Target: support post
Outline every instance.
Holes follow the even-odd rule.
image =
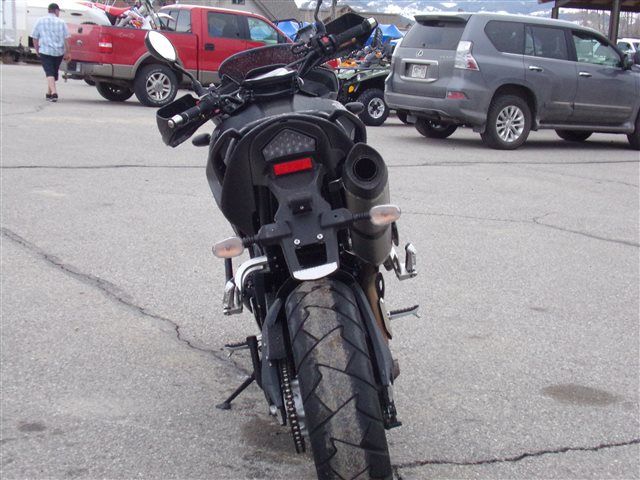
[[[615,44],[618,36],[620,16],[621,7],[620,0],[613,0],[612,3],[610,18],[609,27],[609,39]]]
[[[551,14],[551,18],[554,19],[558,19],[559,17],[559,13],[560,7],[556,3],[553,8],[552,6]]]

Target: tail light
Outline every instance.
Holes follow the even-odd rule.
[[[100,53],[112,53],[113,51],[113,46],[112,39],[111,35],[105,34],[100,37],[98,44],[98,48]]]
[[[460,69],[479,71],[479,66],[472,54],[473,43],[469,41],[460,41],[458,44],[455,56],[455,60],[454,67]]]
[[[276,176],[280,176],[298,172],[303,171],[311,170],[313,168],[312,159],[309,157],[299,159],[276,164],[273,165],[273,171]]]

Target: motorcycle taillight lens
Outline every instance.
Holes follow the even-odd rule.
[[[112,39],[111,35],[107,35],[105,34],[100,37],[98,44],[98,49],[100,53],[112,53],[113,51],[113,46]]]
[[[276,160],[280,158],[289,157],[296,155],[303,155],[315,151],[316,147],[316,142],[314,138],[303,134],[295,130],[285,128],[276,135],[264,148],[262,152],[266,161]]]
[[[298,172],[303,171],[310,170],[313,168],[312,159],[309,157],[299,159],[280,163],[273,165],[273,171],[276,176],[280,176]]]

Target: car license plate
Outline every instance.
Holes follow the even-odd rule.
[[[82,68],[81,64],[78,61],[75,66],[75,71],[79,73],[81,72]]]
[[[427,65],[417,65],[413,64],[411,68],[411,72],[410,76],[413,78],[419,78],[424,79],[426,78],[427,70]]]

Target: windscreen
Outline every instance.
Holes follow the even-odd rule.
[[[423,20],[413,26],[403,39],[401,45],[403,47],[439,50],[456,50],[459,41],[467,23],[460,21],[450,21],[438,19],[432,20]]]
[[[292,44],[279,44],[246,50],[233,55],[228,58],[220,65],[219,74],[224,83],[226,77],[240,83],[250,71],[266,67],[271,65],[275,68],[289,64],[301,58],[301,54],[294,54],[292,51]]]

